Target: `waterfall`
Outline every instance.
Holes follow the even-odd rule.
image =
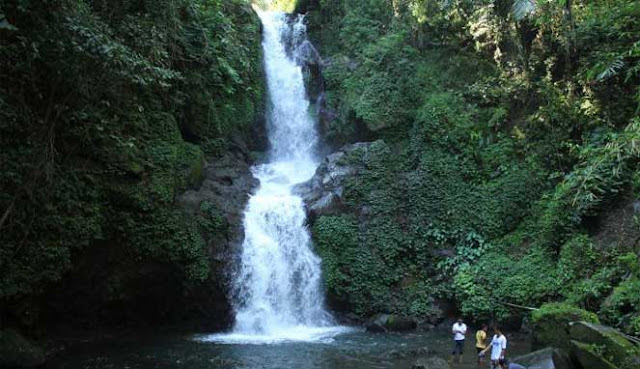
[[[330,337],[340,332],[343,328],[334,326],[332,316],[326,311],[321,283],[321,260],[313,253],[310,235],[305,223],[306,217],[302,198],[292,193],[292,186],[311,179],[319,163],[315,151],[318,141],[316,125],[309,113],[309,102],[306,95],[302,69],[298,62],[297,53],[306,40],[306,28],[301,15],[292,24],[285,13],[259,12],[263,25],[263,46],[269,97],[268,130],[270,149],[268,163],[252,167],[253,175],[261,182],[258,190],[250,199],[244,214],[245,237],[239,270],[234,281],[233,305],[236,316],[233,333],[211,336],[209,340],[224,342],[267,342],[287,340],[300,340],[311,341]]]

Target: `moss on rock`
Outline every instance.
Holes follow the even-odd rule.
[[[602,347],[592,344],[588,344],[576,341],[569,341],[573,346],[573,351],[582,367],[585,369],[618,369],[618,367],[602,356]]]
[[[599,351],[600,356],[617,365],[621,365],[627,357],[640,354],[640,351],[637,347],[624,337],[622,333],[614,328],[602,325],[580,321],[572,323],[570,329],[570,336],[573,341],[577,341],[595,346],[601,348]]]
[[[571,349],[570,340],[570,322],[582,321],[598,323],[599,321],[595,314],[571,305],[563,303],[552,303],[543,305],[540,309],[534,312],[532,316],[533,340],[533,344],[534,348],[542,348],[548,346],[570,350]]]

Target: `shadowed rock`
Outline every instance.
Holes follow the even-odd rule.
[[[416,322],[413,318],[400,316],[391,314],[378,314],[371,319],[366,325],[367,331],[374,332],[388,332],[393,331],[397,332],[415,330],[417,326]]]
[[[545,348],[513,359],[513,362],[524,366],[528,369],[573,369],[574,367],[568,355],[564,350],[551,348]]]

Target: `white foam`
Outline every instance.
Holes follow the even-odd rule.
[[[356,331],[354,328],[344,326],[318,327],[299,326],[289,328],[263,335],[257,334],[236,333],[216,334],[201,336],[195,338],[196,341],[235,345],[253,345],[280,344],[301,342],[312,343],[329,343],[334,342],[334,338],[338,335]]]
[[[253,174],[260,182],[260,187],[250,199],[244,214],[244,239],[239,270],[235,276],[233,302],[235,321],[233,331],[228,334],[205,336],[199,340],[226,343],[257,343],[262,344],[294,341],[323,342],[348,329],[336,325],[332,317],[326,310],[322,285],[320,258],[314,254],[302,199],[292,192],[292,187],[311,178],[319,164],[315,152],[318,140],[315,121],[310,117],[302,69],[296,61],[296,47],[306,41],[306,29],[301,15],[292,24],[284,13],[258,12],[264,26],[263,46],[268,90],[270,101],[268,113],[268,132],[270,144],[270,162],[253,168]],[[294,51],[288,56],[285,43]]]

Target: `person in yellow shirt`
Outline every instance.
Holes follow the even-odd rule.
[[[484,362],[484,357],[483,350],[487,349],[486,348],[486,341],[488,328],[487,324],[483,324],[481,328],[481,329],[476,332],[476,347],[478,354],[478,365],[481,366]]]

